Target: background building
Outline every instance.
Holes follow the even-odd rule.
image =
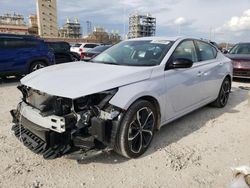
[[[56,0],[37,0],[37,9],[38,27],[39,35],[42,37],[58,37],[58,33],[57,14],[57,4]]]
[[[0,16],[0,33],[20,34],[28,34],[28,27],[24,21],[24,17],[22,15],[16,14],[10,15],[12,14],[5,14],[2,16]]]
[[[81,33],[81,27],[80,23],[79,23],[77,18],[74,19],[74,22],[70,22],[70,20],[68,17],[67,20],[65,24],[63,26],[59,31],[59,36],[65,38],[81,38],[82,34]]]
[[[140,14],[136,13],[135,14],[131,14],[129,18],[129,31],[128,38],[134,38],[151,36],[155,36],[156,26],[156,18],[151,16],[149,13],[145,15]]]
[[[95,42],[100,43],[115,44],[121,41],[121,37],[118,32],[118,31],[109,33],[104,29],[106,28],[101,27],[97,26],[99,27],[95,27],[93,32],[86,37],[87,40]]]
[[[105,28],[97,26],[98,27],[95,27],[93,32],[88,35],[87,39],[95,41],[101,43],[108,43],[109,41],[109,36],[108,32],[105,31]]]
[[[38,35],[38,28],[37,15],[29,15],[29,29],[28,27],[29,34],[34,35]]]

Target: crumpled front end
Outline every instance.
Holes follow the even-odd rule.
[[[66,155],[70,158],[81,159],[102,151],[113,149],[114,146],[119,123],[122,113],[122,109],[109,104],[110,99],[114,96],[118,89],[114,89],[74,99],[52,96],[33,89],[23,85],[22,85],[17,88],[22,92],[23,96],[22,101],[18,104],[17,109],[10,111],[14,122],[12,129],[15,135],[24,145],[37,154],[42,154],[45,159],[52,159]]]

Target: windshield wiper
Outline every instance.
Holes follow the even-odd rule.
[[[112,62],[101,62],[104,64],[117,65],[121,65],[113,62]]]
[[[104,64],[117,65],[121,65],[113,62],[97,61],[90,61],[93,63],[100,63]]]

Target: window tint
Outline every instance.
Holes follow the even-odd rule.
[[[25,47],[33,47],[39,45],[39,42],[38,41],[34,41],[30,40],[31,41],[25,41],[26,44]]]
[[[39,44],[39,42],[38,41],[34,41],[30,40],[27,41],[23,39],[15,38],[1,38],[0,41],[0,47],[1,49],[5,49],[22,48],[30,48],[35,46]]]
[[[196,52],[195,46],[193,41],[189,40],[190,41],[185,41],[180,44],[175,50],[172,56],[173,60],[180,58],[183,58],[191,60],[194,62],[197,62],[198,60]]]
[[[79,43],[75,44],[71,47],[78,47],[78,49],[81,45],[82,44],[77,44]]]
[[[95,44],[86,44],[85,43],[84,48],[93,48],[99,45]]]
[[[217,50],[209,44],[205,43],[206,42],[197,41],[197,45],[200,57],[200,61],[204,61],[209,60],[216,58],[217,54]]]
[[[68,43],[64,43],[60,42],[56,43],[50,42],[51,43],[46,43],[48,44],[50,48],[54,50],[54,52],[66,52],[70,51],[70,45]]]

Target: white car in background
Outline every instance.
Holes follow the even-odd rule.
[[[126,40],[110,48],[94,58],[89,62],[70,63],[47,67],[30,74],[23,78],[19,87],[23,95],[23,99],[18,105],[17,109],[11,111],[14,124],[12,129],[17,137],[30,149],[36,153],[42,154],[47,160],[65,155],[72,158],[84,158],[108,150],[114,150],[126,158],[135,158],[141,156],[149,146],[156,130],[176,119],[201,107],[211,103],[215,106],[221,108],[227,104],[231,88],[232,76],[232,67],[231,60],[226,57],[213,45],[195,38],[158,38],[152,37]]]
[[[73,46],[71,46],[70,50],[71,52],[75,52],[79,54],[80,55],[82,54],[80,53],[86,52],[88,50],[100,45],[101,44],[95,43],[78,43],[74,44]]]

